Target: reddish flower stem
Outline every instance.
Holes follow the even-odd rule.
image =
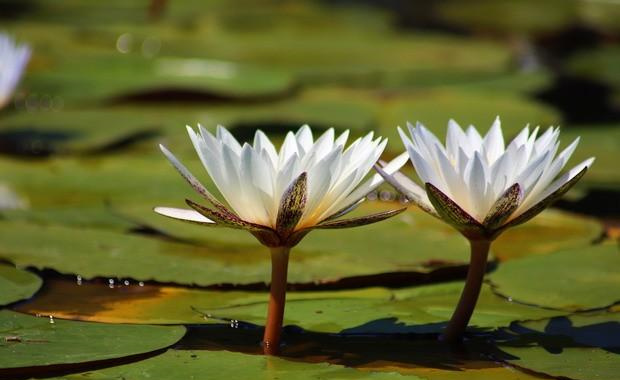
[[[287,276],[287,272],[290,247],[273,247],[271,250],[271,260],[272,266],[270,292],[268,311],[263,340],[263,350],[265,355],[278,355],[279,351],[285,305],[286,298]]]
[[[458,304],[449,322],[440,339],[447,342],[457,342],[461,340],[475,308],[478,299],[486,268],[487,260],[491,241],[487,240],[470,240],[471,252],[470,262],[465,285]]]

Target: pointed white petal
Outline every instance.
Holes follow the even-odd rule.
[[[199,223],[210,224],[214,224],[215,222],[207,218],[201,214],[194,210],[190,209],[186,209],[167,207],[155,207],[154,211],[159,214],[170,218],[192,222]]]

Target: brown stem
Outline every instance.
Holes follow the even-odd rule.
[[[487,262],[487,258],[491,241],[487,240],[470,240],[471,252],[470,262],[465,285],[458,304],[448,324],[440,339],[447,342],[457,342],[461,340],[476,305],[479,295],[485,272]]]
[[[270,295],[267,318],[263,340],[263,350],[265,355],[276,355],[279,353],[280,339],[282,328],[285,305],[287,280],[287,271],[290,247],[272,247],[271,254],[272,269],[271,276]]]

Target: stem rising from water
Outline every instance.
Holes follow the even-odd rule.
[[[267,318],[263,340],[263,351],[265,355],[278,355],[279,351],[285,305],[286,298],[287,274],[290,247],[271,247],[271,257],[272,269],[271,276],[270,295]]]
[[[440,339],[443,341],[452,343],[461,341],[464,333],[475,308],[481,288],[486,268],[487,260],[491,241],[487,240],[470,240],[471,252],[470,262],[465,285],[458,304],[443,334]]]

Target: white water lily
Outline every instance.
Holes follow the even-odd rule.
[[[12,38],[5,34],[0,33],[0,108],[3,108],[9,101],[29,60],[31,53],[30,48],[24,44],[17,44]]]
[[[373,137],[372,132],[345,147],[350,132],[345,132],[336,138],[333,129],[328,130],[315,140],[310,127],[304,125],[296,133],[288,132],[279,151],[262,131],[257,131],[252,145],[239,143],[225,127],[218,126],[215,136],[200,125],[198,133],[188,126],[188,132],[201,161],[230,208],[215,199],[165,147],[161,146],[163,153],[198,192],[215,207],[210,209],[188,201],[193,210],[159,207],[154,211],[169,217],[198,223],[219,225],[250,230],[265,245],[294,245],[303,234],[313,228],[342,228],[372,223],[394,215],[402,210],[389,211],[360,218],[345,220],[334,220],[356,207],[369,192],[375,189],[384,180],[377,174],[362,182],[384,150],[387,140]],[[404,153],[386,167],[387,172],[394,172],[407,162],[407,157]]]
[[[401,173],[391,175],[377,165],[376,170],[391,184],[426,211],[448,222],[470,241],[471,253],[466,282],[456,308],[442,335],[441,339],[452,343],[462,339],[478,299],[484,277],[488,254],[493,240],[509,227],[525,222],[535,216],[567,191],[582,177],[593,162],[594,158],[585,160],[563,174],[559,175],[578,144],[579,137],[558,154],[559,144],[559,128],[549,128],[539,136],[537,127],[531,133],[527,126],[506,146],[498,117],[484,138],[472,125],[465,131],[453,120],[449,121],[445,146],[432,133],[419,123],[415,127],[408,123],[409,136],[399,127],[399,132],[419,178],[424,184],[424,189]]]
[[[263,244],[270,248],[272,265],[268,313],[263,340],[263,352],[271,356],[278,353],[284,313],[289,251],[313,228],[344,228],[364,225],[380,221],[402,212],[405,208],[345,220],[337,219],[352,210],[374,189],[384,180],[378,173],[363,181],[384,150],[387,140],[373,137],[373,132],[356,140],[345,148],[349,132],[345,132],[336,138],[333,129],[329,129],[315,141],[311,129],[305,124],[296,133],[288,132],[279,152],[263,132],[257,131],[252,145],[239,143],[224,127],[218,126],[215,136],[199,125],[199,133],[188,127],[188,132],[201,161],[229,207],[216,199],[166,148],[160,145],[161,150],[190,185],[211,204],[211,208],[186,200],[191,209],[157,207],[154,211],[165,216],[208,226],[221,226],[248,230]],[[383,168],[392,174],[407,162],[407,156],[405,152]]]
[[[424,189],[402,174],[384,175],[391,183],[425,210],[447,221],[470,238],[480,234],[490,238],[507,227],[525,222],[537,214],[567,191],[583,175],[595,158],[588,158],[563,174],[559,175],[577,146],[579,137],[558,154],[560,129],[551,127],[539,135],[539,127],[531,131],[527,126],[505,147],[499,116],[484,137],[472,125],[465,131],[453,120],[449,121],[445,146],[435,135],[418,122],[415,127],[408,123],[409,137],[399,126],[399,132],[420,180],[426,185]]]

